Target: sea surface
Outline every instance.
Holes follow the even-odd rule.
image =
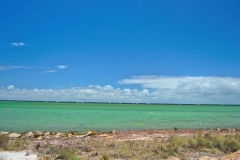
[[[225,128],[240,128],[240,106],[231,106],[187,105],[164,105],[142,104],[111,104],[89,103],[66,103],[44,102],[24,102],[4,101],[0,101],[0,131],[14,131],[18,132],[39,130],[44,131],[71,131],[86,132],[87,130],[98,131],[121,130],[128,130],[159,129],[171,129],[175,128],[188,129]]]

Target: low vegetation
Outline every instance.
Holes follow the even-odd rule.
[[[167,138],[157,138],[150,140],[128,140],[120,141],[115,139],[111,139],[96,136],[92,136],[85,138],[62,139],[58,139],[53,141],[46,141],[42,143],[38,143],[36,150],[40,156],[46,159],[78,160],[89,159],[93,158],[102,160],[119,159],[136,159],[140,160],[145,159],[166,159],[173,156],[183,159],[187,159],[196,153],[208,153],[212,155],[220,156],[240,150],[240,134],[236,134],[221,136],[222,135],[200,134],[199,135],[184,137],[174,136]],[[16,139],[9,139],[8,136],[0,135],[0,150],[20,150],[24,149],[28,145],[30,141],[25,139],[20,138]]]
[[[4,150],[11,151],[17,151],[22,150],[28,145],[28,141],[25,139],[11,139],[11,140],[7,137],[9,136],[4,135],[0,135],[0,151],[6,151]]]
[[[49,156],[56,157],[60,159],[76,160],[93,158],[94,157],[101,160],[120,159],[139,159],[137,160],[146,159],[166,159],[173,156],[178,158],[185,159],[195,153],[199,152],[203,153],[207,153],[219,156],[229,153],[234,152],[240,149],[240,134],[233,135],[221,136],[206,134],[204,135],[198,135],[191,137],[181,137],[173,136],[167,139],[141,140],[122,141],[112,140],[107,140],[103,138],[92,137],[81,141],[71,145],[72,149],[63,147],[64,145],[59,146],[51,147],[49,152]]]
[[[81,158],[77,155],[75,150],[73,149],[66,149],[64,150],[63,150],[59,152],[57,157],[56,158],[56,159],[67,160],[82,160],[82,158]]]

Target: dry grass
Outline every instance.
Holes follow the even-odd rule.
[[[138,160],[159,159],[165,159],[172,156],[184,159],[188,156],[194,153],[202,152],[217,155],[221,155],[229,153],[234,152],[240,149],[240,134],[235,134],[223,136],[207,134],[203,135],[199,134],[192,137],[183,137],[173,136],[169,138],[163,139],[143,140],[139,140],[119,141],[115,139],[111,139],[95,136],[86,138],[70,139],[62,140],[64,139],[57,139],[58,143],[55,144],[43,142],[37,150],[46,159],[78,160],[87,159],[91,159],[93,158],[102,160],[119,159],[134,159]],[[29,144],[27,140],[23,139],[10,139],[6,136],[0,136],[0,150],[21,150],[25,148]]]
[[[15,139],[11,140],[7,137],[9,136],[4,135],[0,135],[0,150],[5,151],[5,150],[12,151],[17,151],[22,150],[28,145],[28,141],[25,139]]]
[[[6,150],[8,145],[9,141],[8,137],[4,135],[0,135],[0,150]]]
[[[73,149],[68,149],[66,150],[66,149],[59,152],[57,157],[56,158],[56,159],[67,160],[82,160],[82,158],[81,158],[77,155],[75,150]]]
[[[101,159],[165,159],[172,156],[178,157],[184,159],[187,153],[202,152],[210,153],[215,154],[222,154],[234,152],[240,149],[240,135],[216,136],[208,134],[204,135],[197,135],[193,137],[181,137],[173,136],[167,139],[144,140],[130,141],[109,141],[103,140],[91,141],[86,141],[85,144],[90,150],[97,151],[99,154]]]
[[[91,137],[88,139],[83,139],[75,144],[71,145],[70,147],[56,146],[53,148],[50,147],[50,151],[48,153],[51,155],[55,155],[54,158],[59,156],[63,159],[77,160],[82,159],[87,159],[94,158],[102,160],[117,159],[134,159],[138,160],[159,159],[165,159],[169,157],[174,156],[182,159],[186,159],[186,157],[193,153],[200,152],[209,153],[218,155],[222,155],[228,153],[234,152],[240,149],[240,134],[233,135],[221,136],[216,136],[208,134],[203,135],[197,135],[193,137],[180,137],[174,136],[167,139],[141,140],[124,141],[110,140],[106,140],[105,138]]]

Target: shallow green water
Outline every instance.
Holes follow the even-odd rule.
[[[179,128],[188,129],[211,128],[240,128],[240,106],[208,106],[174,105],[158,105],[136,104],[107,104],[85,103],[57,103],[49,102],[51,103],[43,102],[14,102],[0,101],[0,130],[9,131],[27,131],[31,130],[52,131],[77,131],[84,132],[88,130],[101,131],[111,130],[148,129],[170,129],[175,127]]]

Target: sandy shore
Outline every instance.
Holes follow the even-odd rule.
[[[122,131],[117,131],[114,137],[115,138],[118,140],[142,140],[148,140],[159,138],[167,138],[171,136],[193,136],[199,134],[207,134],[207,133],[215,135],[225,135],[237,133],[240,133],[240,130],[236,129],[202,129],[196,130],[188,129],[185,129],[181,130],[138,130]]]

